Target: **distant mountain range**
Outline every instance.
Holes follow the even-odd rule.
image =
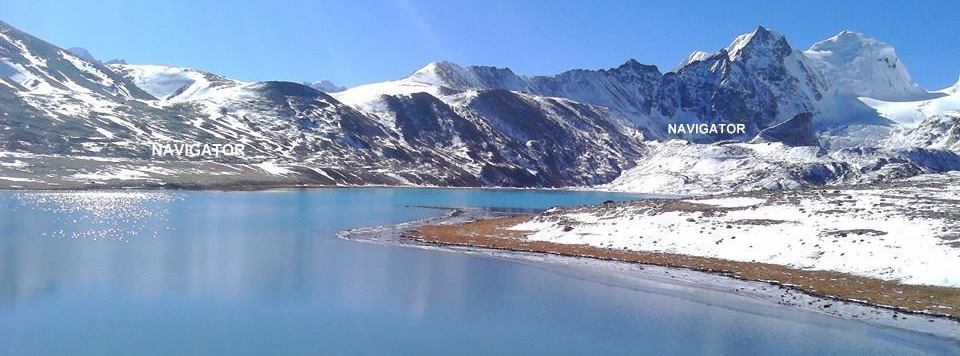
[[[762,27],[734,39],[728,47],[712,52],[696,51],[669,73],[631,59],[616,68],[601,70],[572,70],[552,76],[521,76],[506,68],[458,65],[450,62],[433,62],[404,78],[343,89],[330,83],[244,82],[189,68],[96,61],[83,49],[63,50],[0,21],[0,186],[41,188],[107,186],[224,187],[270,184],[496,186],[527,187],[597,186],[623,190],[668,191],[713,191],[866,182],[960,169],[960,113],[960,92],[956,87],[930,92],[916,85],[890,45],[847,30],[804,51],[794,49],[782,35]],[[248,147],[246,156],[211,159],[160,158],[151,156],[152,142],[240,143]],[[667,124],[714,125],[731,123],[745,126],[744,133],[671,134]]]

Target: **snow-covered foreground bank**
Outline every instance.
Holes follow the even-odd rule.
[[[827,270],[909,284],[960,287],[960,203],[960,174],[924,176],[883,186],[777,192],[759,192],[671,201],[643,201],[564,209],[552,209],[511,229],[533,232],[526,237],[530,240],[637,251],[662,252],[748,262],[763,262],[807,270]]]

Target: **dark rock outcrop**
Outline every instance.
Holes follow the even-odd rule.
[[[802,113],[795,116],[791,119],[775,126],[763,130],[754,138],[752,142],[779,142],[789,146],[797,147],[802,146],[821,146],[813,131],[812,119],[813,115],[809,113]]]

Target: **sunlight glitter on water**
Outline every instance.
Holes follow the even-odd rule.
[[[67,192],[32,192],[16,193],[15,200],[19,205],[50,214],[55,226],[59,228],[43,233],[43,237],[54,238],[93,239],[116,239],[123,240],[143,236],[157,237],[167,224],[150,223],[166,220],[167,209],[163,206],[176,200],[182,200],[183,196],[176,193],[164,192],[118,191],[69,191]]]

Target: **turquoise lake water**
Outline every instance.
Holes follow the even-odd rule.
[[[531,265],[483,256],[340,240],[334,234],[344,229],[402,222],[442,214],[440,210],[413,206],[469,206],[534,209],[632,198],[608,193],[506,190],[356,188],[241,192],[0,192],[0,355],[289,355],[344,354],[735,354],[827,355],[959,354],[957,342],[786,308],[759,311],[727,307],[693,291],[676,290],[686,298],[615,286]]]

